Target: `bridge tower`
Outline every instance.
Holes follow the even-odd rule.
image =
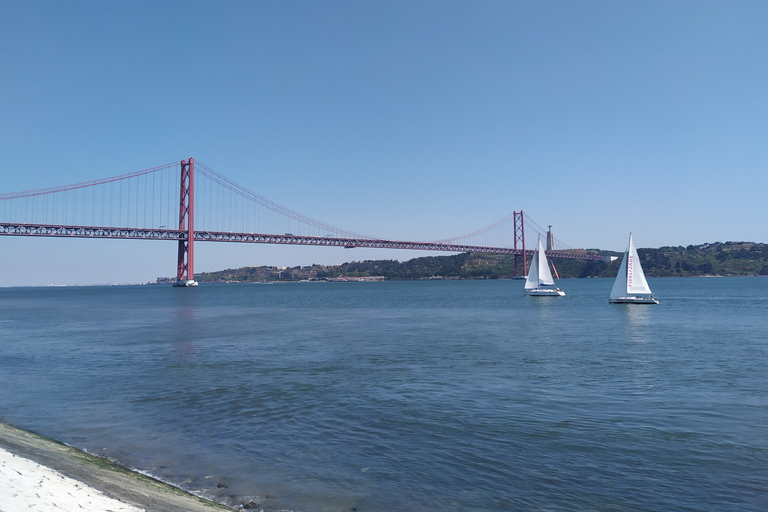
[[[181,160],[180,203],[179,232],[186,232],[186,238],[179,238],[178,245],[177,279],[173,286],[180,287],[198,286],[194,278],[194,159],[190,158],[189,161]]]
[[[514,234],[514,247],[515,251],[514,260],[514,277],[525,277],[527,268],[526,261],[523,210],[519,212],[513,212]],[[522,251],[518,254],[518,242],[520,242]]]

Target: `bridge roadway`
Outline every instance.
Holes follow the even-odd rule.
[[[376,248],[500,254],[521,255],[524,250],[505,247],[492,247],[426,242],[413,242],[376,239],[356,239],[321,236],[301,236],[290,234],[279,235],[269,234],[203,231],[194,231],[194,241],[203,241],[323,246],[354,248]],[[157,228],[130,228],[14,223],[0,223],[0,235],[76,238],[104,238],[127,239],[168,240],[178,241],[187,239],[187,230]],[[555,251],[545,251],[548,257],[584,260],[589,261],[606,261],[606,257],[584,252]],[[534,250],[526,250],[526,255],[532,255]]]

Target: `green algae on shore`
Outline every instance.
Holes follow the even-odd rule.
[[[0,447],[18,456],[31,460],[73,479],[90,486],[107,496],[128,504],[143,508],[151,512],[175,512],[182,510],[193,512],[202,512],[231,511],[232,509],[189,493],[183,490],[115,463],[109,460],[83,451],[55,440],[0,422]]]

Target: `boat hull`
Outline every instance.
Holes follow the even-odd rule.
[[[525,290],[525,295],[532,296],[550,296],[554,297],[559,296],[565,296],[565,292],[559,289],[535,289]]]
[[[659,302],[656,298],[650,297],[621,297],[617,298],[609,299],[609,303],[618,304],[659,304]]]

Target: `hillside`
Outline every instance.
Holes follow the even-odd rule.
[[[404,262],[393,260],[373,260],[350,262],[333,266],[315,265],[282,269],[265,266],[246,267],[207,273],[198,273],[195,278],[200,282],[251,282],[316,280],[368,278],[408,280],[412,279],[447,278],[472,279],[501,279],[514,277],[514,256],[473,253],[464,253],[450,256],[426,257],[417,258]],[[718,242],[694,246],[662,247],[657,249],[639,248],[638,252],[646,275],[650,277],[724,275],[768,275],[768,244],[745,242]],[[608,251],[588,250],[595,254],[619,256],[613,263],[558,259],[553,259],[560,278],[616,277],[622,254]]]
[[[644,249],[639,253],[642,259],[642,264],[648,276],[655,276],[750,275],[758,274],[768,276],[768,244],[763,244],[748,242],[717,242],[715,243],[684,247],[662,247],[658,249]]]

